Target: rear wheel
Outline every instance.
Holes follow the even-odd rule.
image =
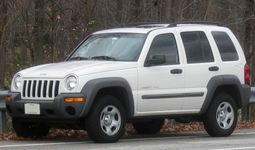
[[[112,96],[104,96],[100,98],[92,109],[86,120],[86,128],[89,136],[93,141],[102,143],[106,143],[115,142],[121,138],[124,133],[125,129],[126,122],[126,118],[124,109],[122,105],[118,99]]]
[[[152,119],[152,120],[140,122],[134,122],[133,125],[135,129],[138,132],[136,133],[143,134],[154,134],[158,133],[164,124],[164,119]]]
[[[205,129],[209,135],[219,137],[223,136],[227,136],[231,135],[235,128],[237,123],[237,107],[235,102],[233,98],[229,95],[225,93],[221,93],[221,94],[216,95],[204,116],[204,125]]]
[[[12,121],[13,127],[17,135],[21,137],[39,137],[46,136],[48,134],[50,127],[44,124],[38,123],[24,122],[13,119],[15,120]]]

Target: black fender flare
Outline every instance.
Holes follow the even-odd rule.
[[[117,77],[111,77],[107,78],[100,78],[91,80],[86,83],[83,87],[81,91],[81,92],[85,97],[86,101],[84,105],[83,109],[80,115],[82,117],[86,116],[89,112],[95,100],[96,96],[100,89],[110,87],[121,87],[125,89],[127,93],[128,97],[126,102],[125,103],[125,104],[129,105],[125,107],[128,108],[128,116],[126,117],[133,117],[134,115],[134,103],[132,91],[128,81],[123,78]]]
[[[237,100],[237,104],[238,108],[241,108],[249,104],[250,87],[246,85],[242,85],[237,77],[233,75],[218,75],[220,76],[215,76],[209,80],[208,84],[207,85],[207,94],[205,98],[205,100],[200,111],[200,114],[204,114],[212,101],[214,96],[214,94],[217,88],[224,85],[231,85],[236,87],[237,89],[238,87],[239,92],[238,94],[239,96]]]

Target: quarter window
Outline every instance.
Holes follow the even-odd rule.
[[[183,41],[187,59],[187,63],[200,63],[213,62],[214,60],[211,48],[208,40],[204,32],[200,31],[194,31],[196,32],[191,31],[193,32],[182,32],[181,35]]]
[[[176,42],[175,38],[173,34],[167,33],[169,34],[164,34],[158,35],[154,38],[150,47],[149,52],[147,58],[147,59],[152,57],[156,55],[164,55],[166,60],[167,61],[163,64],[161,65],[170,65],[179,64],[179,62],[178,51]]]
[[[228,34],[224,32],[214,31],[213,30],[212,34],[217,46],[221,56],[222,61],[233,61],[238,60],[238,55],[235,47],[232,41],[228,35]]]

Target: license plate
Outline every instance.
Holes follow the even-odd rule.
[[[26,103],[25,106],[25,114],[38,115],[40,114],[40,104],[32,103]]]

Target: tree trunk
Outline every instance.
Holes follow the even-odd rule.
[[[5,30],[7,23],[7,0],[1,0],[0,3],[0,20],[1,18],[0,27],[0,88],[3,88],[5,85],[4,84],[6,68],[6,49],[4,47],[4,40]]]
[[[247,60],[247,64],[249,64],[254,71],[255,67],[251,65],[254,61],[253,50],[253,35],[252,31],[255,29],[254,26],[254,22],[251,18],[250,20],[249,18],[254,15],[254,0],[245,0],[245,5],[246,7],[244,13],[244,18],[248,20],[245,23],[245,27],[244,32],[245,30],[244,39],[245,43],[244,45],[244,49]],[[242,110],[242,118],[246,120],[254,120],[255,118],[250,115],[251,113],[255,113],[255,109],[254,105],[250,105]]]
[[[45,30],[44,23],[44,14],[45,16],[44,9],[44,0],[34,0],[35,8],[35,18],[34,22],[33,35],[34,39],[33,44],[34,49],[30,51],[30,54],[33,62],[32,63],[36,65],[40,64],[43,62],[44,50],[43,50]]]
[[[118,23],[118,24],[122,24],[123,23],[122,19],[123,7],[123,1],[121,0],[119,0],[115,3],[117,3],[117,12],[116,16]]]

